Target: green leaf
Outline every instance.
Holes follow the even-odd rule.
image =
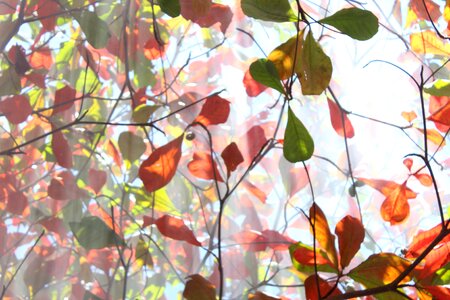
[[[110,35],[107,23],[98,17],[96,13],[84,10],[80,12],[74,12],[72,14],[79,24],[88,41],[93,47],[97,49],[104,48],[107,44]]]
[[[434,82],[433,83],[431,87],[425,88],[424,89],[425,92],[431,95],[438,96],[450,96],[450,81],[439,79]]]
[[[288,111],[288,118],[287,125],[284,137],[283,152],[285,158],[289,161],[293,163],[308,160],[312,155],[314,151],[314,142],[312,138],[307,130],[303,124],[295,115],[289,106]]]
[[[158,2],[160,6],[162,11],[168,15],[172,17],[176,17],[180,15],[181,11],[179,0],[159,0]]]
[[[330,25],[336,28],[345,34],[357,40],[361,40],[362,41],[367,40],[374,36],[378,31],[378,20],[376,16],[371,12],[367,10],[363,10],[358,8],[347,8],[339,11],[334,14],[319,21],[321,23]]]
[[[69,225],[76,238],[81,245],[87,250],[94,249],[99,249],[107,247],[111,247],[117,245],[126,245],[120,236],[119,236],[110,228],[99,218],[94,216],[89,216],[82,219],[81,218],[81,222],[70,222]]]
[[[150,117],[157,109],[161,107],[160,105],[152,105],[152,106],[144,104],[141,104],[134,109],[132,115],[133,120],[138,123],[147,123]]]
[[[300,59],[301,61],[298,74],[301,85],[303,95],[320,95],[328,86],[331,79],[332,71],[332,65],[331,60],[323,51],[320,45],[315,40],[310,30],[303,44],[303,47]]]
[[[288,0],[241,0],[241,7],[245,15],[258,19],[266,21],[283,22],[297,21],[297,17],[292,10]]]
[[[258,59],[250,65],[249,71],[254,80],[264,85],[272,88],[278,91],[284,95],[284,89],[280,81],[280,78],[278,73],[273,62],[266,59]]]
[[[146,208],[151,208],[159,212],[172,214],[178,216],[179,214],[177,211],[177,209],[167,194],[165,188],[159,189],[152,193],[148,193],[145,189],[141,188],[134,187],[126,185],[125,190],[126,192],[134,195],[137,204],[133,207],[132,214],[136,215],[144,212]]]
[[[434,276],[432,281],[432,285],[446,285],[450,283],[450,263],[447,263],[445,266],[437,270]]]
[[[136,160],[145,152],[146,146],[142,138],[130,132],[122,132],[119,137],[118,142],[119,148],[123,158],[131,163],[132,163]]]
[[[10,67],[2,72],[0,75],[0,96],[4,96],[20,94],[21,88],[20,78],[14,69],[14,68]]]

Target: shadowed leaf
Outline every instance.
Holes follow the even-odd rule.
[[[189,300],[216,300],[216,290],[214,285],[199,274],[189,275],[185,288],[183,292],[183,297]]]

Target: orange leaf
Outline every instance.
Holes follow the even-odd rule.
[[[193,274],[195,275],[190,275],[183,292],[183,297],[189,300],[216,300],[216,290],[214,285],[199,274]]]
[[[52,134],[52,147],[53,153],[56,159],[57,163],[61,166],[65,168],[71,168],[73,167],[72,156],[72,152],[68,143],[66,139],[61,131],[58,131]]]
[[[414,174],[415,177],[419,180],[421,184],[428,187],[432,185],[433,183],[431,176],[427,174],[425,174],[421,173],[423,174]]]
[[[428,119],[434,122],[437,122],[444,125],[449,126],[450,126],[450,101],[449,101],[432,114]]]
[[[260,189],[249,181],[248,180],[244,180],[242,183],[243,186],[251,193],[256,197],[263,203],[267,202],[266,201],[267,195]]]
[[[414,236],[413,240],[408,249],[405,255],[406,258],[414,258],[422,254],[422,253],[435,238],[439,235],[442,230],[442,225],[438,224],[430,229],[423,231],[419,231],[416,236]],[[445,243],[450,241],[450,235],[447,235],[440,243]]]
[[[150,60],[157,59],[163,56],[165,52],[165,48],[164,45],[160,46],[154,36],[153,36],[148,39],[144,46],[144,56],[148,59]]]
[[[244,75],[243,82],[244,86],[246,90],[247,95],[251,97],[255,97],[259,95],[267,89],[267,86],[264,85],[254,80],[249,71],[249,69],[248,68]]]
[[[440,121],[434,121],[430,118],[433,118],[433,114],[437,112],[449,103],[450,97],[444,96],[436,96],[432,95],[430,98],[429,105],[429,112],[432,116],[428,118],[433,121],[437,129],[442,132],[447,132],[447,131],[450,127],[450,126],[442,124]],[[440,119],[442,116],[443,120],[448,120],[448,122],[450,122],[450,118],[448,115],[450,112],[445,112],[447,113],[442,112],[440,115],[436,115],[436,119]]]
[[[433,275],[436,271],[444,266],[449,261],[450,255],[450,242],[445,243],[441,243],[430,252],[425,258],[425,264],[423,268],[419,272],[418,279],[422,280]]]
[[[236,143],[232,142],[223,150],[221,156],[223,159],[227,169],[227,177],[229,177],[231,172],[235,171],[238,165],[242,163],[244,159]]]
[[[410,43],[413,51],[419,54],[433,54],[437,55],[450,56],[450,44],[446,43],[439,37],[438,37],[434,31],[428,30],[430,31],[423,31],[418,33],[414,33],[410,35]]]
[[[75,99],[76,93],[75,89],[74,89],[69,86],[65,86],[55,92],[55,99],[53,108],[53,112],[52,114],[54,115],[59,112],[61,112],[69,109],[73,106]]]
[[[433,299],[450,299],[450,288],[442,286],[424,286],[424,289],[428,292],[433,295]]]
[[[217,168],[217,164],[214,160],[212,166],[212,159],[210,154],[205,152],[195,152],[193,156],[193,160],[188,163],[188,168],[191,174],[199,178],[209,180],[216,180],[222,182],[224,181],[220,174]]]
[[[402,112],[401,115],[404,119],[410,123],[417,118],[417,114],[413,111],[409,111],[411,112]]]
[[[336,268],[338,263],[336,250],[335,245],[335,236],[331,233],[326,217],[321,209],[314,202],[310,210],[309,215],[312,223],[315,228],[315,237],[318,242],[322,248],[326,251],[328,257]],[[311,232],[313,232],[312,229],[311,227]]]
[[[327,98],[330,114],[331,123],[337,134],[343,137],[345,136],[346,135],[347,138],[352,138],[354,135],[354,129],[346,113],[342,111],[339,107],[335,102],[328,98]],[[344,127],[345,125],[345,134],[344,136]],[[344,123],[342,122],[342,118],[344,119]]]
[[[437,130],[433,129],[427,129],[427,139],[433,143],[438,146],[445,146],[446,143],[444,138]],[[423,134],[424,132],[424,130],[420,128],[415,128]]]
[[[361,243],[364,241],[365,233],[364,227],[360,220],[348,215],[339,221],[341,222],[336,225],[335,232],[338,238],[339,245],[340,259],[340,264],[342,269],[348,266],[350,262],[357,252],[359,251]]]
[[[311,275],[304,281],[306,295],[306,299],[311,300],[316,300],[323,299],[323,297],[329,293],[329,296],[336,296],[341,294],[341,293],[334,284],[331,284],[320,277],[320,276],[316,277],[316,275]],[[318,293],[317,282],[319,283],[320,297],[319,297]],[[334,286],[334,290],[330,293],[330,292]]]
[[[165,145],[158,148],[153,152],[150,155],[141,165],[139,169],[139,177],[143,182],[145,187],[149,192],[153,192],[163,187],[168,184],[175,174],[179,162],[181,157],[181,146],[183,141],[184,135],[182,135]]]
[[[412,166],[413,164],[413,160],[411,158],[407,158],[403,160],[403,163],[408,170],[411,171]]]
[[[105,147],[106,147],[106,151],[109,156],[112,156],[113,159],[115,164],[120,167],[122,164],[121,157],[119,152],[117,148],[113,143],[111,140],[108,140]]]
[[[227,121],[230,111],[230,102],[222,98],[217,95],[212,96],[207,98],[199,114],[194,122],[199,122],[206,126],[211,125],[215,125],[223,123]]]
[[[0,112],[7,118],[10,123],[14,124],[18,124],[25,121],[30,116],[32,112],[32,108],[30,104],[27,96],[23,95],[18,95],[10,97],[5,99],[0,102]]]
[[[59,172],[56,177],[52,179],[48,188],[48,196],[56,200],[64,200],[75,199],[78,197],[79,189],[77,185],[74,177],[71,172],[67,171]]]
[[[181,219],[167,215],[165,215],[157,219],[155,222],[154,222],[161,234],[172,239],[177,240],[184,241],[191,244],[195,246],[201,246],[201,243],[197,240],[192,231],[192,230],[187,227]]]
[[[317,252],[315,261],[314,258],[314,252],[313,250],[303,247],[295,250],[293,254],[294,259],[299,263],[299,264],[309,266],[314,266],[315,264],[320,265],[328,265],[331,267],[333,266],[331,261],[327,258],[326,258],[319,252]]]
[[[30,59],[30,64],[33,68],[37,69],[42,68],[49,70],[53,64],[53,61],[50,49],[48,47],[44,47],[37,50],[36,50],[31,54]]]

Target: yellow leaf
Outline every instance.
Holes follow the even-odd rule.
[[[268,59],[273,62],[279,74],[280,79],[284,80],[292,76],[299,68],[298,63],[299,65],[301,51],[303,40],[303,31],[301,31],[298,36],[291,37],[289,40],[282,44],[277,47],[269,54]],[[295,60],[295,69],[293,68],[294,64]]]
[[[441,145],[442,147],[445,146],[446,143],[444,139],[440,133],[437,130],[433,129],[427,129],[427,139],[431,142],[438,146]],[[419,128],[416,129],[423,133],[424,133],[424,130]],[[442,146],[441,144],[442,142]]]
[[[423,31],[425,32],[415,33],[411,34],[410,39],[411,46],[413,51],[419,54],[431,54],[449,56],[450,54],[450,43],[444,43],[444,41],[438,37],[434,31]]]

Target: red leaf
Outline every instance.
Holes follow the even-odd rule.
[[[236,143],[232,142],[223,150],[221,156],[223,159],[227,169],[227,177],[229,177],[231,172],[235,171],[238,165],[242,163],[244,159]]]
[[[244,250],[253,252],[264,251],[266,250],[267,246],[267,239],[258,232],[256,231],[251,231],[247,230],[238,233],[231,236],[232,239],[236,241],[236,243],[241,244]]]
[[[432,115],[428,117],[428,120],[439,123],[446,126],[450,126],[450,101],[433,113],[432,114]]]
[[[52,147],[53,153],[56,159],[57,163],[61,166],[65,168],[71,168],[73,167],[72,156],[72,152],[66,139],[61,131],[58,131],[52,134]]]
[[[424,5],[423,0],[411,0],[409,4],[409,8],[416,14],[418,20],[425,20],[429,21],[429,18]],[[431,0],[426,0],[425,3],[427,9],[430,15],[433,22],[436,22],[442,14],[441,14],[439,5],[434,2]]]
[[[72,88],[69,86],[65,86],[55,92],[55,99],[53,108],[53,112],[52,114],[54,115],[59,112],[61,112],[69,109],[73,106],[76,94],[76,90]]]
[[[207,14],[212,4],[212,0],[180,0],[181,15],[186,19],[189,20],[194,20],[199,17],[204,16]]]
[[[438,224],[430,229],[423,231],[419,231],[415,237],[414,237],[412,242],[409,247],[405,255],[405,257],[410,259],[418,256],[422,254],[423,252],[428,246],[439,234],[442,230],[442,225]],[[447,235],[440,243],[445,243],[450,241],[450,235]]]
[[[175,174],[177,167],[181,157],[181,146],[183,141],[184,135],[182,135],[165,145],[160,147],[150,154],[150,155],[141,165],[139,169],[139,177],[143,182],[145,187],[149,192],[153,192],[163,187],[170,182],[170,181]]]
[[[8,52],[8,56],[10,60],[14,65],[14,68],[18,75],[23,75],[31,68],[26,58],[25,51],[22,46],[14,45],[16,46],[12,46]]]
[[[336,268],[338,263],[336,250],[335,245],[335,236],[331,232],[329,228],[328,222],[322,210],[314,203],[311,207],[309,213],[311,220],[313,226],[315,226],[315,237],[318,242],[322,248],[326,251],[328,257]]]
[[[28,200],[24,193],[20,191],[13,191],[15,192],[10,192],[8,198],[8,202],[6,206],[6,211],[7,211],[13,214],[22,215],[25,209],[27,208],[28,204]]]
[[[198,274],[193,274],[195,275],[190,275],[183,292],[183,297],[189,300],[216,300],[216,290],[214,285],[209,281],[204,278]]]
[[[151,225],[155,224],[156,219],[155,219],[152,217],[144,216],[143,219],[143,228],[144,228]]]
[[[55,1],[41,0],[40,0],[38,4],[38,8],[36,10],[38,16],[41,23],[42,23],[43,27],[46,31],[52,31],[55,27],[57,18],[58,18],[57,14],[61,12],[60,7]]]
[[[250,161],[254,159],[260,151],[262,147],[267,141],[264,130],[261,126],[257,125],[252,127],[245,135],[240,138],[239,143],[239,148],[245,150],[242,150],[242,154],[246,162],[250,163]]]
[[[244,180],[243,182],[242,180],[242,185],[251,193],[256,197],[263,203],[267,202],[266,201],[267,195],[260,189],[249,181],[248,180]]]
[[[429,114],[433,114],[443,107],[448,103],[449,103],[450,98],[446,96],[436,97],[438,96],[432,96],[430,97],[429,108]],[[434,122],[435,125],[438,130],[442,132],[447,132],[447,131],[450,127],[442,124],[438,122]]]
[[[23,95],[18,95],[9,97],[0,102],[0,112],[7,118],[10,123],[14,124],[18,124],[25,121],[32,112],[32,108],[30,104],[27,96]]]
[[[46,230],[57,233],[61,238],[66,236],[67,232],[65,228],[64,222],[59,218],[55,217],[48,217],[38,222],[46,229]]]
[[[342,269],[348,266],[350,262],[355,255],[359,250],[360,246],[364,239],[365,233],[364,227],[359,219],[352,217],[347,215],[347,216],[340,220],[340,222],[336,225],[335,232],[338,238],[339,245],[340,259],[340,264]]]
[[[153,36],[149,39],[148,39],[144,46],[144,55],[147,59],[152,60],[157,59],[163,56],[165,52],[165,48],[163,44],[160,46],[154,36]]]
[[[357,178],[359,180],[381,192],[381,193],[387,197],[384,201],[381,207],[381,215],[384,220],[390,222],[392,226],[398,224],[406,219],[409,215],[410,209],[407,200],[415,198],[417,194],[406,186],[406,181],[401,185],[396,183],[392,181],[381,180],[377,179],[373,179]]]
[[[449,262],[450,256],[450,242],[445,243],[441,243],[430,252],[425,258],[425,264],[422,270],[419,271],[418,279],[424,279],[434,274],[438,269],[442,268],[445,264]]]
[[[327,99],[330,113],[330,117],[332,125],[335,130],[340,136],[344,137],[344,125],[345,127],[345,136],[348,138],[352,138],[354,135],[354,129],[346,113],[342,111],[339,107],[335,102],[328,98]],[[342,122],[342,118],[344,119],[344,123]]]
[[[45,75],[34,71],[33,71],[24,75],[25,79],[26,77],[28,81],[34,84],[40,88],[44,89],[46,87],[45,80]]]
[[[450,288],[442,286],[424,286],[423,288],[427,291],[435,297],[432,299],[450,299]]]
[[[199,178],[209,180],[216,180],[222,182],[224,181],[220,174],[217,168],[217,165],[215,161],[213,161],[213,167],[211,163],[212,159],[210,154],[205,152],[195,152],[193,156],[193,160],[188,163],[188,168],[191,174]]]
[[[230,111],[230,102],[222,98],[217,95],[213,95],[215,96],[208,97],[201,110],[199,115],[197,117],[194,122],[199,122],[206,126],[211,125],[215,125],[223,123],[227,121]]]
[[[306,297],[309,300],[324,299],[322,298],[326,295],[335,287],[335,289],[331,292],[329,296],[336,296],[341,294],[341,293],[334,284],[331,284],[320,277],[320,275],[317,279],[316,275],[311,275],[306,279],[304,283],[305,287]],[[319,283],[320,297],[319,297],[318,293],[317,282]]]
[[[267,243],[267,247],[271,248],[274,250],[287,250],[292,243],[294,243],[294,240],[290,239],[289,237],[285,236],[277,231],[273,230],[265,230],[263,231],[262,232],[262,236],[266,239]]]
[[[53,61],[50,49],[47,47],[43,47],[33,52],[30,57],[30,64],[33,68],[37,69],[42,68],[48,70],[50,69],[53,64]]]
[[[225,33],[231,22],[233,14],[229,6],[216,3],[213,3],[210,7],[206,15],[195,18],[191,20],[199,25],[203,28],[208,28],[216,23],[220,23],[220,29],[222,33]]]
[[[4,0],[0,2],[0,15],[7,15],[15,13],[18,2],[17,0]]]
[[[48,188],[48,195],[52,198],[56,200],[63,200],[76,199],[79,193],[79,189],[77,185],[74,177],[71,172],[67,171],[59,172],[56,177],[52,179]]]
[[[255,97],[259,95],[267,89],[267,86],[264,85],[254,80],[249,71],[248,69],[245,73],[243,80],[243,83],[246,90],[247,95],[251,97]]]
[[[411,158],[407,158],[403,160],[403,163],[408,170],[411,171],[412,166],[413,164],[413,160]]]
[[[184,241],[189,243],[195,246],[201,246],[201,244],[196,238],[193,233],[184,223],[181,219],[167,215],[164,215],[156,220],[155,223],[157,227],[161,234],[172,239],[177,240]]]
[[[415,177],[419,180],[421,184],[427,187],[432,186],[433,182],[431,176],[427,174],[423,174],[423,173],[421,174],[414,174]]]
[[[98,194],[103,186],[106,182],[107,178],[107,175],[105,171],[90,169],[88,174],[89,186],[94,190],[96,194]]]

